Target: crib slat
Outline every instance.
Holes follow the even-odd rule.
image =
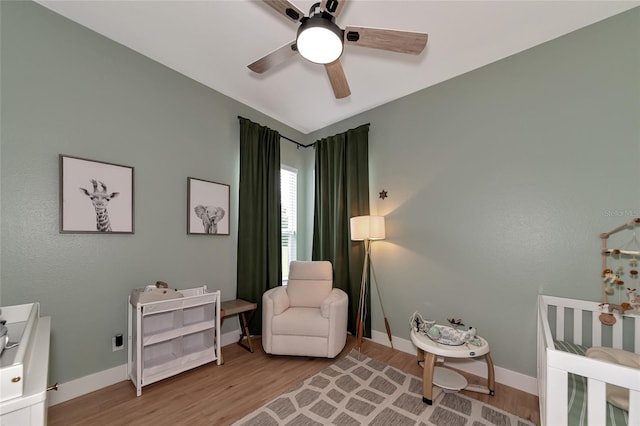
[[[564,307],[562,306],[557,306],[556,309],[556,340],[563,341],[564,341],[564,320],[565,316]]]
[[[577,344],[582,345],[582,310],[577,309],[573,309],[573,343]]]
[[[599,425],[606,425],[606,383],[589,378],[587,380],[587,414],[588,424]]]
[[[613,337],[612,346],[615,348],[622,349],[623,341],[623,319],[619,314],[614,314],[615,318],[616,318],[616,322],[613,326],[613,333],[612,331]]]
[[[592,314],[592,346],[602,346],[602,325],[599,319],[599,315],[594,311]]]
[[[640,392],[638,391],[630,390],[629,395],[629,420],[628,425],[635,425],[640,424]]]
[[[640,317],[635,317],[634,320],[634,351],[636,354],[640,354]]]
[[[566,424],[568,416],[568,375],[567,371],[549,367],[547,371],[547,384],[546,395],[554,397],[547,398],[546,420],[544,424],[549,426],[554,425],[561,425]]]

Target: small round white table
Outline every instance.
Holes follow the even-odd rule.
[[[423,401],[431,406],[433,397],[434,371],[437,356],[456,358],[474,358],[484,355],[487,366],[487,387],[483,387],[475,385],[467,385],[465,379],[452,370],[444,371],[438,371],[440,376],[446,376],[447,379],[454,377],[454,382],[458,375],[462,380],[458,380],[457,384],[450,388],[445,385],[440,387],[452,389],[463,389],[488,394],[492,396],[495,395],[495,379],[494,368],[490,353],[489,343],[482,337],[476,336],[482,343],[478,346],[467,343],[462,345],[456,346],[447,345],[435,342],[425,335],[412,330],[411,333],[411,340],[417,348],[417,353],[418,363],[423,362]]]

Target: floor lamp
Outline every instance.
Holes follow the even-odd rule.
[[[383,216],[358,216],[350,218],[351,241],[364,241],[365,255],[363,267],[362,278],[356,322],[356,331],[358,350],[360,350],[362,345],[366,312],[366,284],[370,269],[373,273],[373,276],[384,319],[386,331],[392,348],[393,348],[390,326],[384,310],[375,272],[371,259],[371,242],[375,240],[381,240],[385,238],[385,224]]]

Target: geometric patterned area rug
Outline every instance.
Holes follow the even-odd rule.
[[[336,425],[376,425],[482,426],[497,425],[512,426],[532,426],[531,422],[456,393],[447,393],[434,386],[433,406],[422,402],[422,379],[370,358],[354,349],[348,356],[340,359],[331,366],[290,389],[283,394],[236,422],[233,426],[307,425],[311,426]]]

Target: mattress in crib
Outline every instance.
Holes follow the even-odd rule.
[[[573,426],[587,426],[587,380],[585,377],[570,373],[568,375],[568,398],[569,404],[568,425]],[[607,426],[615,426],[628,425],[628,412],[617,407],[607,402]],[[555,349],[584,356],[588,347],[571,343],[560,341],[554,341]]]

